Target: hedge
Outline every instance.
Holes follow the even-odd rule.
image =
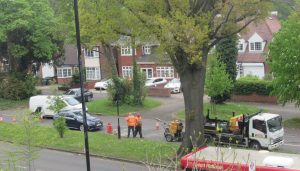
[[[273,87],[271,81],[265,80],[260,80],[259,78],[255,77],[244,77],[238,80],[237,80],[234,86],[233,93],[235,95],[250,95],[255,93],[255,94],[268,96],[271,92],[273,89]]]

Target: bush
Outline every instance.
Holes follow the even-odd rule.
[[[53,123],[54,127],[57,131],[59,134],[60,138],[63,138],[65,132],[67,128],[66,127],[66,121],[64,117],[60,117],[58,118],[53,121]]]
[[[238,95],[249,95],[255,93],[259,95],[266,95],[266,96],[270,95],[270,94],[273,89],[273,87],[271,81],[265,80],[261,80],[257,77],[251,77],[247,76],[249,77],[244,77],[239,79],[235,84],[233,92],[233,94]]]
[[[72,86],[65,84],[60,85],[58,86],[58,90],[65,91],[69,90],[71,87]]]
[[[36,79],[31,75],[22,76],[10,75],[2,80],[2,82],[0,82],[0,98],[15,100],[19,100],[29,98],[29,97],[37,94],[37,90],[35,89]]]
[[[124,103],[126,104],[130,104],[131,102],[132,84],[133,83],[129,80],[117,77],[113,77],[112,79],[113,84],[109,84],[108,87],[108,91],[107,89],[109,96],[109,100],[110,98],[113,104],[114,104],[118,98],[120,104]]]

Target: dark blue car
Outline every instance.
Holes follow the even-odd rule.
[[[62,110],[60,111],[54,115],[54,119],[56,119],[60,117],[64,117],[66,120],[66,126],[71,129],[78,129],[82,131],[84,130],[83,123],[83,115],[81,110]],[[87,116],[87,120],[88,130],[102,130],[103,128],[103,122],[99,119],[87,113],[86,116]]]

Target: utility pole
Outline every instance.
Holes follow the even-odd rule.
[[[87,123],[85,102],[84,95],[83,78],[83,74],[81,57],[81,53],[80,34],[79,24],[78,7],[78,1],[76,0],[74,0],[74,5],[75,23],[76,33],[77,47],[78,57],[78,61],[80,76],[80,81],[81,95],[82,107],[83,117],[84,135],[85,147],[86,161],[87,171],[90,171],[90,162],[89,151],[88,134],[88,130]]]

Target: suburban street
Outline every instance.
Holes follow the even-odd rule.
[[[157,129],[155,117],[165,121],[170,121],[175,115],[175,113],[184,109],[183,99],[182,94],[174,94],[169,98],[154,98],[162,103],[162,105],[156,108],[146,111],[141,112],[143,118],[143,136],[147,139],[162,141],[165,141],[163,134],[163,126],[160,122],[159,129]],[[39,159],[35,163],[36,169],[41,171],[60,170],[84,170],[85,164],[85,156],[75,154],[44,149],[41,150]],[[149,170],[147,167],[137,164],[116,161],[92,157],[91,160],[92,165],[92,170],[104,170],[108,171],[119,170]],[[300,153],[300,138],[297,134],[299,130],[289,129],[285,129],[285,144],[277,150],[283,152]],[[272,113],[280,113],[285,119],[292,117],[299,116],[299,109],[290,104],[283,107],[278,105],[264,104],[252,103],[260,108],[265,109]],[[103,121],[105,126],[109,123],[111,123],[115,132],[117,129],[117,117],[113,116],[98,116]],[[121,134],[122,138],[127,136],[127,125],[124,117],[120,117]],[[0,111],[2,114],[6,113],[8,117],[4,117],[4,120],[10,122],[12,118],[8,114],[14,114],[21,111],[20,109],[12,109],[14,110]],[[93,91],[94,95],[94,100],[104,98],[106,97],[106,92]],[[45,125],[52,125],[52,119],[46,119],[40,124]],[[106,133],[106,126],[102,132],[102,133]],[[1,143],[0,148],[4,146],[7,147]],[[46,94],[50,92],[42,91]],[[2,154],[2,150],[0,150]]]
[[[68,171],[66,170],[75,171],[81,171],[86,170],[86,164],[85,155],[70,153],[52,150],[44,149],[39,150],[39,156],[37,160],[34,161],[34,167],[33,165],[35,171]],[[165,169],[160,168],[154,168],[141,164],[137,164],[129,162],[125,162],[95,157],[90,157],[91,166],[91,170],[100,171],[116,171],[120,170],[127,171],[150,171],[159,170],[161,171]],[[17,150],[13,145],[8,143],[0,142],[0,161],[4,162],[8,158],[5,152],[12,150]],[[19,165],[16,167],[25,170],[28,168],[25,164],[23,165]],[[0,163],[0,168],[6,168],[6,163]]]

